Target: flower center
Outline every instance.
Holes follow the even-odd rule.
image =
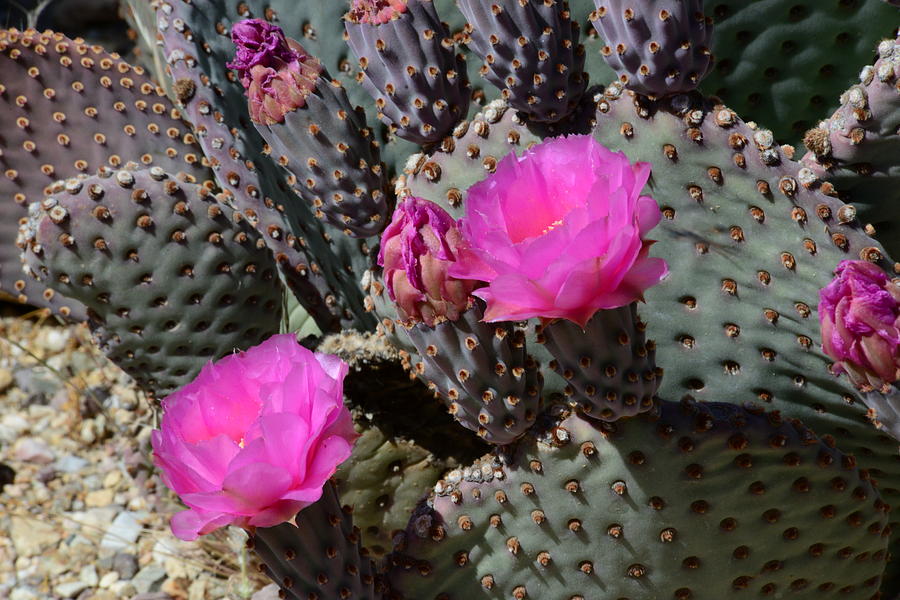
[[[563,224],[563,219],[558,219],[550,224],[542,230],[542,235],[546,234],[550,231]]]

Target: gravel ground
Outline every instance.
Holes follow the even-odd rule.
[[[178,502],[159,480],[149,460],[149,438],[157,415],[149,402],[130,385],[129,378],[92,347],[86,326],[63,327],[21,318],[4,318],[0,320],[0,552],[0,597],[12,600],[76,599],[199,600],[225,598],[262,600],[276,597],[243,548],[244,532],[231,528],[190,544],[177,540],[168,529],[168,516],[178,509]]]

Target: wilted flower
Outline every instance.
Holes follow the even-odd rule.
[[[324,485],[340,463],[349,458],[355,434],[349,412],[342,402],[343,381],[349,367],[336,356],[314,353],[300,346],[292,334],[274,336],[258,346],[207,365],[193,382],[166,398],[160,429],[152,433],[154,460],[166,485],[176,492],[189,509],[172,516],[172,531],[181,539],[189,540],[229,524],[250,527],[269,527],[288,521],[301,509],[319,499]]]
[[[846,372],[856,385],[866,389],[878,389],[900,378],[900,287],[879,267],[866,261],[856,260],[844,260],[837,266],[835,279],[820,291],[819,316],[824,352],[835,361],[835,372]]]
[[[624,306],[642,298],[643,291],[659,282],[668,271],[664,260],[647,256],[652,242],[644,238],[662,217],[654,199],[640,194],[651,173],[649,163],[631,164],[623,153],[613,153],[589,136],[572,136],[545,141],[517,157],[512,153],[500,162],[494,174],[468,189],[465,216],[459,223],[465,242],[449,272],[452,276],[485,281],[489,285],[472,292],[487,302],[485,321],[520,320],[534,317],[568,319],[583,326],[597,310]]]
[[[431,327],[442,318],[456,320],[461,312],[467,308],[471,293],[477,282],[451,277],[447,273],[456,256],[461,236],[452,217],[438,205],[423,199],[412,197],[401,202],[396,209],[391,222],[383,233],[378,264],[384,267],[384,277],[391,299],[396,301],[401,318],[424,322]]]
[[[286,37],[279,27],[260,19],[248,19],[235,24],[232,29],[232,40],[236,48],[235,60],[226,66],[236,70],[249,100],[249,109],[252,120],[257,123],[272,124],[282,122],[285,114],[305,105],[307,96],[311,93],[322,70],[322,66],[316,58],[309,56],[300,44]]]
[[[400,14],[406,12],[407,8],[407,0],[353,0],[348,16],[351,21],[358,23],[364,23],[376,25],[385,23]]]

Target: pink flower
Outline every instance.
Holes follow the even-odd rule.
[[[659,282],[668,273],[665,261],[647,256],[652,242],[643,238],[662,218],[654,199],[639,195],[651,172],[649,163],[631,164],[623,153],[613,153],[589,136],[571,136],[544,141],[518,157],[510,153],[498,166],[494,174],[467,190],[465,217],[459,221],[465,243],[449,273],[455,277],[486,281],[488,285],[473,292],[487,302],[485,321],[564,318],[584,326],[596,311],[624,306],[642,298],[643,291]]]
[[[323,487],[338,465],[349,457],[356,436],[349,412],[342,402],[343,381],[349,367],[336,356],[314,353],[300,346],[292,334],[278,335],[251,349],[206,365],[194,381],[166,398],[160,429],[152,433],[154,460],[165,482],[189,508],[173,516],[171,524],[174,535],[187,541],[231,523],[244,527],[269,527],[288,521],[301,509],[320,499]]]
[[[390,223],[383,233],[378,264],[384,267],[384,278],[390,297],[397,303],[399,315],[405,320],[423,321],[430,326],[443,319],[456,320],[468,306],[470,295],[477,282],[450,277],[447,272],[456,259],[456,253],[462,239],[453,219],[446,211],[432,202],[411,196],[397,206]]]
[[[239,78],[247,94],[251,119],[256,123],[271,124],[283,122],[285,114],[304,106],[307,97],[315,88],[317,80],[322,71],[322,66],[316,58],[309,56],[300,44],[286,37],[280,28],[261,19],[248,19],[235,24],[232,29],[232,40],[236,48],[235,60],[226,65],[230,68],[237,70]]]
[[[871,263],[859,260],[844,260],[837,266],[835,279],[820,291],[819,314],[823,351],[835,361],[835,372],[846,372],[855,384],[867,390],[878,389],[900,379],[900,285],[892,281],[882,269]]]

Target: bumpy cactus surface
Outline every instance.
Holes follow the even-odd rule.
[[[104,352],[165,406],[155,461],[189,510],[175,516],[172,529],[187,539],[228,524],[246,527],[265,569],[287,598],[634,600],[699,600],[751,596],[893,600],[900,592],[900,524],[890,509],[900,501],[900,316],[898,174],[900,167],[900,15],[894,2],[686,0],[355,0],[315,3],[208,0],[128,0],[142,40],[145,68],[55,32],[0,32],[0,105],[8,123],[0,147],[0,291],[73,320],[87,320]],[[313,354],[281,335],[286,304]],[[353,355],[349,340],[377,341],[384,353]],[[805,156],[786,143],[803,139]]]

